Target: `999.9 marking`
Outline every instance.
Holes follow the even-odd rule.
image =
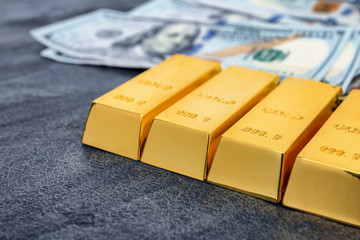
[[[336,154],[338,156],[345,156],[345,151],[341,149],[337,149],[330,147],[325,146],[321,146],[319,150],[322,152],[324,152],[330,154]]]
[[[137,105],[142,105],[147,103],[147,101],[143,100],[139,100],[137,101],[134,97],[128,96],[122,94],[118,94],[114,96],[114,100],[115,99],[129,103],[137,103]]]
[[[252,134],[256,134],[260,136],[266,136],[267,132],[265,131],[260,130],[258,129],[254,129],[250,127],[246,127],[240,130],[242,130],[242,131],[251,133]]]
[[[189,111],[179,110],[175,113],[178,115],[179,115],[193,119],[195,119],[198,115],[199,114],[188,112]]]
[[[192,119],[197,120],[199,115],[196,113],[194,113],[187,111],[179,109],[176,113],[178,115]],[[209,117],[203,117],[202,120],[204,122],[208,122],[212,119]]]
[[[267,133],[268,132],[263,130],[257,129],[256,129],[249,127],[244,127],[246,128],[242,128],[241,131],[251,133],[249,134],[257,135],[261,137],[268,137]],[[273,140],[277,140],[281,138],[281,135],[279,134],[275,134],[272,138]]]
[[[345,151],[341,149],[336,149],[331,147],[323,146],[322,146],[318,149],[322,152],[329,154],[336,154],[337,156],[341,156],[346,157],[345,152]],[[360,160],[360,155],[359,153],[355,153],[352,155],[352,159],[355,160]]]

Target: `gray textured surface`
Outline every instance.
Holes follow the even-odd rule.
[[[127,10],[143,1],[119,1],[112,0],[104,2],[94,0],[78,1],[69,0],[53,1],[42,0],[2,1],[0,9],[0,239],[90,239],[129,238],[138,239],[149,238],[248,239],[303,239],[314,238],[327,239],[360,238],[360,230],[321,218],[289,209],[229,190],[188,178],[93,148],[81,145],[80,140],[91,101],[140,72],[136,70],[66,65],[40,58],[39,53],[43,47],[32,39],[28,33],[30,29],[103,7]]]

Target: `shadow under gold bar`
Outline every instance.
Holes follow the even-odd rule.
[[[210,78],[222,70],[219,63],[211,61],[177,54],[166,60],[154,67],[142,73],[104,95],[93,101],[88,117],[82,139],[82,143],[133,159],[140,160],[141,149],[152,121],[155,116]]]
[[[244,116],[227,131],[221,137],[207,181],[219,185],[243,192],[275,203],[280,201],[289,175],[291,171],[296,156],[330,115],[337,104],[337,99],[341,91],[340,87],[304,79],[289,77]]]
[[[146,142],[141,160],[142,162],[156,166],[200,180],[205,180],[206,175],[208,168],[211,164],[213,156],[221,134],[234,123],[270,91],[275,88],[279,80],[278,75],[268,73],[239,67],[232,66],[223,71],[205,83],[156,117],[153,122]]]
[[[290,176],[289,183],[283,199],[283,205],[319,215],[338,221],[360,227],[360,107],[360,90],[353,90],[313,138],[300,153],[297,158],[292,172]]]

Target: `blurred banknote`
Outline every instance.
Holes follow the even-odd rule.
[[[255,15],[264,19],[276,18],[276,17],[280,18],[284,16],[291,16],[306,20],[315,21],[319,21],[330,24],[353,25],[358,25],[360,22],[358,9],[355,5],[348,2],[334,1],[303,0],[220,0],[222,1],[214,0],[196,0],[200,3],[210,6]]]
[[[54,50],[50,48],[48,48],[41,51],[40,55],[47,58],[51,59],[58,62],[65,63],[73,64],[96,65],[104,65],[103,62],[103,61],[95,59],[96,58],[80,58],[72,57],[61,52]],[[107,66],[112,66],[110,65],[109,65]]]
[[[325,76],[342,52],[349,39],[352,32],[350,29],[338,27],[328,28],[316,27],[292,27],[272,25],[241,23],[234,25],[222,25],[199,23],[187,21],[177,21],[153,19],[149,18],[131,17],[125,14],[114,10],[102,9],[94,12],[40,28],[31,31],[32,36],[43,44],[61,54],[61,61],[82,64],[84,63],[123,67],[146,68],[153,66],[175,53],[180,53],[220,61],[224,67],[231,65],[237,65],[277,73],[282,77],[295,76],[320,80]],[[53,54],[53,59],[58,58]]]
[[[249,21],[259,23],[293,24],[302,25],[308,25],[305,22],[288,17],[262,18],[256,15],[217,8],[202,4],[194,0],[153,0],[143,4],[128,12],[128,14],[132,16],[149,17],[165,19],[187,20],[205,23],[226,24],[233,24],[242,23],[245,21]]]
[[[325,81],[334,85],[338,85],[343,87],[344,93],[348,89],[351,82],[353,78],[356,74],[359,66],[360,66],[360,30],[355,30],[352,34],[342,53],[341,54],[325,77]]]

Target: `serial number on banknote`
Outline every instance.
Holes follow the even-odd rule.
[[[242,128],[241,131],[255,135],[262,137],[266,137],[267,139],[268,135],[268,132],[264,130],[248,127],[244,127],[246,128]],[[280,134],[276,134],[271,137],[274,140],[279,140],[282,136]]]

